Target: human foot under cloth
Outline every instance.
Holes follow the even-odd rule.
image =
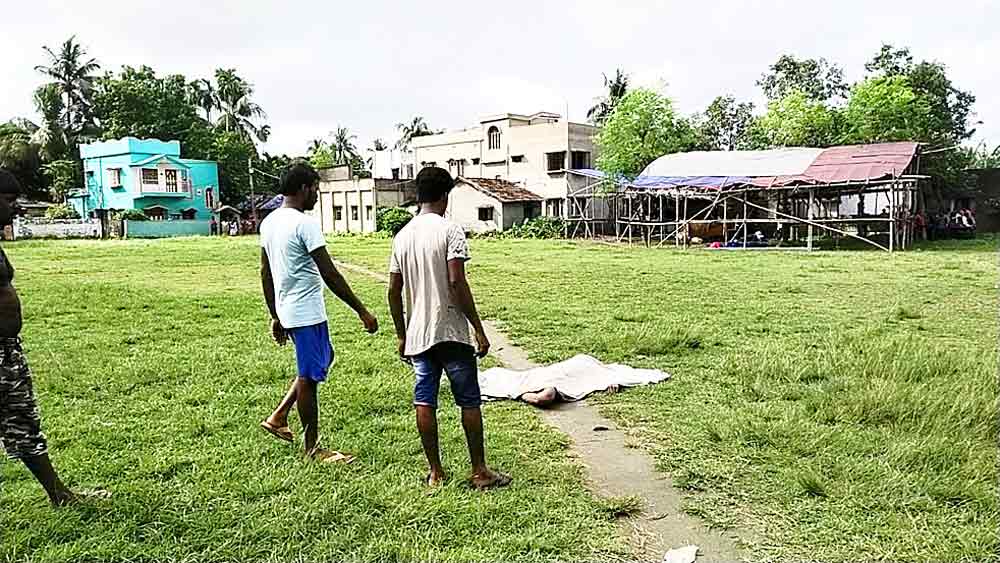
[[[620,388],[657,383],[671,378],[668,373],[659,370],[634,368],[618,364],[605,364],[588,355],[579,355],[555,364],[519,371],[502,368],[493,368],[479,373],[479,383],[481,395],[484,400],[497,400],[510,399],[519,400],[541,407],[547,406],[559,401],[571,402],[580,400],[597,391],[616,391]]]

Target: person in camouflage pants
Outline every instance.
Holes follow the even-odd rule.
[[[18,339],[0,339],[0,440],[9,456],[14,459],[23,460],[37,457],[47,453],[46,439],[41,429],[39,412],[35,401],[29,367]]]
[[[85,498],[107,496],[107,492],[76,493],[63,484],[55,470],[48,455],[45,437],[42,433],[39,414],[34,395],[30,371],[21,344],[19,336],[23,323],[20,299],[14,286],[15,270],[4,252],[0,247],[0,441],[10,457],[21,461],[45,489],[53,505],[71,504]],[[0,168],[0,229],[12,224],[17,208],[16,200],[20,192],[20,185],[15,176]]]

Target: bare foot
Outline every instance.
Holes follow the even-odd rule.
[[[471,485],[475,488],[481,490],[504,487],[508,486],[513,480],[511,476],[503,473],[491,470],[474,474],[470,479]]]
[[[521,399],[525,402],[534,406],[542,408],[554,404],[559,397],[555,388],[549,387],[537,392],[526,393],[521,396]]]
[[[443,484],[447,478],[446,474],[442,472],[434,472],[432,471],[426,476],[425,481],[426,486],[430,488],[434,488],[439,486]]]

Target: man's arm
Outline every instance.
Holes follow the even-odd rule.
[[[448,261],[448,269],[451,294],[456,304],[474,328],[477,344],[477,355],[481,358],[487,355],[490,348],[490,344],[487,338],[480,318],[478,314],[474,299],[466,277],[464,259],[453,259]]]
[[[273,279],[266,250],[261,248],[261,280],[262,288],[266,304],[272,320],[272,336],[279,345],[284,345],[287,341],[287,334],[285,330],[278,319],[276,308],[276,303]]]
[[[378,330],[378,324],[376,318],[370,313],[356,296],[346,280],[336,268],[325,246],[321,246],[310,253],[317,266],[322,278],[329,289],[340,299],[358,314],[364,325],[367,332],[374,333]]]
[[[391,315],[394,323],[396,335],[398,340],[399,354],[401,358],[405,358],[406,326],[403,307],[403,276],[399,273],[390,273],[389,279],[388,296],[388,302]]]

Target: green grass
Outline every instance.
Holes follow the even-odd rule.
[[[330,296],[328,300],[338,358],[331,382],[321,387],[321,430],[325,444],[357,454],[360,461],[342,468],[302,462],[295,448],[267,436],[256,425],[279,400],[295,369],[292,351],[271,344],[259,289],[255,240],[194,239],[152,242],[39,242],[4,245],[16,267],[26,322],[24,336],[54,461],[66,480],[78,486],[108,488],[114,498],[93,506],[55,510],[48,507],[38,486],[20,464],[0,463],[0,560],[61,561],[94,560],[314,561],[325,560],[554,560],[628,557],[626,543],[608,516],[608,506],[585,491],[579,466],[569,456],[567,440],[544,425],[527,406],[492,403],[485,409],[488,453],[493,463],[517,478],[510,489],[477,493],[463,485],[468,463],[456,409],[441,408],[442,450],[453,481],[430,495],[421,483],[425,469],[411,408],[412,375],[396,357],[382,287],[363,276],[350,275],[353,286],[378,314],[385,330],[377,338],[364,335],[356,318]]]
[[[829,560],[995,560],[1000,552],[998,500],[997,239],[951,241],[893,255],[868,251],[816,252],[716,252],[614,247],[590,243],[500,240],[474,241],[470,277],[484,313],[500,322],[540,362],[560,360],[577,353],[591,353],[605,360],[664,368],[675,376],[669,383],[598,399],[604,412],[630,431],[687,493],[685,509],[715,526],[735,529],[754,558]],[[342,259],[384,269],[388,241],[343,238],[334,250]]]

